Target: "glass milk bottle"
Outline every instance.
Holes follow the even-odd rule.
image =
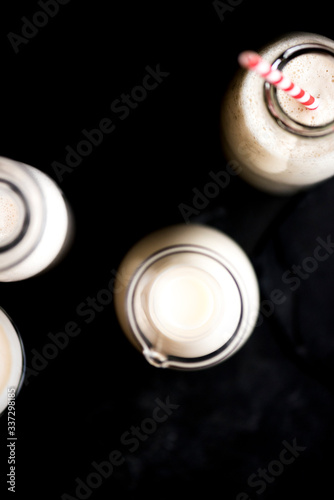
[[[46,269],[63,255],[71,240],[72,232],[72,218],[68,205],[56,183],[49,177],[38,169],[0,156],[0,281],[5,282],[23,280],[35,275]]]
[[[320,104],[316,110],[310,110],[285,93],[266,82],[255,72],[243,69],[239,70],[227,91],[222,103],[221,126],[223,148],[228,158],[235,160],[239,163],[240,176],[256,187],[268,192],[280,194],[289,194],[313,185],[334,175],[334,41],[320,35],[309,33],[297,32],[287,34],[264,47],[259,54],[275,68],[280,70],[297,85],[319,100]]]
[[[24,378],[25,368],[25,354],[21,338],[11,319],[4,310],[0,307],[0,416],[8,406],[8,402],[14,398],[19,392]]]
[[[120,324],[127,337],[143,354],[153,366],[179,369],[199,369],[214,365],[226,359],[237,351],[245,342],[251,334],[257,319],[259,304],[259,293],[257,279],[250,261],[238,244],[225,234],[213,228],[197,224],[184,225],[180,224],[160,229],[146,236],[132,247],[122,260],[117,273],[114,289],[114,304]]]

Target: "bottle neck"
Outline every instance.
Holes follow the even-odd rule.
[[[299,136],[312,138],[319,137],[323,137],[334,133],[334,120],[320,125],[307,125],[295,119],[283,109],[279,101],[277,88],[266,81],[264,85],[264,94],[266,105],[270,114],[274,118],[278,125],[286,130]],[[317,54],[327,56],[332,68],[334,65],[334,51],[331,47],[317,43],[306,43],[291,47],[287,50],[272,63],[273,69],[277,69],[284,72],[284,67],[296,58],[306,54]],[[319,108],[314,113],[321,113],[321,100]],[[304,105],[300,104],[301,108]]]

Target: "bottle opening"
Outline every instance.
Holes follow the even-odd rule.
[[[196,367],[203,367],[213,364],[225,356],[227,346],[231,349],[237,348],[242,336],[239,330],[243,314],[242,297],[237,281],[230,271],[216,255],[201,247],[180,245],[166,249],[154,255],[144,263],[134,276],[129,289],[127,299],[130,323],[134,336],[138,341],[147,360],[156,366],[170,366],[184,368],[191,366]]]
[[[41,190],[38,184],[26,165],[6,158],[0,157],[0,272],[5,273],[19,263],[23,261],[34,249],[40,240],[45,224],[45,201]],[[0,280],[7,281],[8,276],[4,274]]]
[[[15,187],[15,186],[7,182],[0,181],[0,252],[6,249],[11,245],[15,244],[23,237],[28,221],[28,211],[24,199],[19,191]]]
[[[295,134],[306,137],[319,137],[334,133],[334,51],[325,45],[308,43],[291,47],[272,63],[272,67],[281,71],[290,78],[297,85],[306,90],[320,100],[319,107],[315,110],[309,110],[304,106],[286,93],[267,82],[264,85],[265,100],[270,113],[281,127]]]

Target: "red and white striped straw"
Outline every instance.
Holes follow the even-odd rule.
[[[304,105],[307,109],[314,110],[319,106],[319,99],[315,98],[295,84],[279,70],[275,69],[257,53],[252,51],[243,51],[238,58],[239,64],[243,67],[247,69],[253,70],[271,84],[284,91],[289,95]]]

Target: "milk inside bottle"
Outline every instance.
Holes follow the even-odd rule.
[[[275,67],[291,78],[293,82],[319,99],[319,107],[315,110],[309,110],[286,93],[265,82],[260,76],[251,71],[240,69],[235,76],[223,98],[221,114],[221,132],[223,148],[228,159],[238,162],[240,176],[255,187],[272,193],[283,194],[294,193],[331,177],[334,173],[334,42],[323,36],[310,33],[297,32],[288,34],[274,41],[257,52]]]

